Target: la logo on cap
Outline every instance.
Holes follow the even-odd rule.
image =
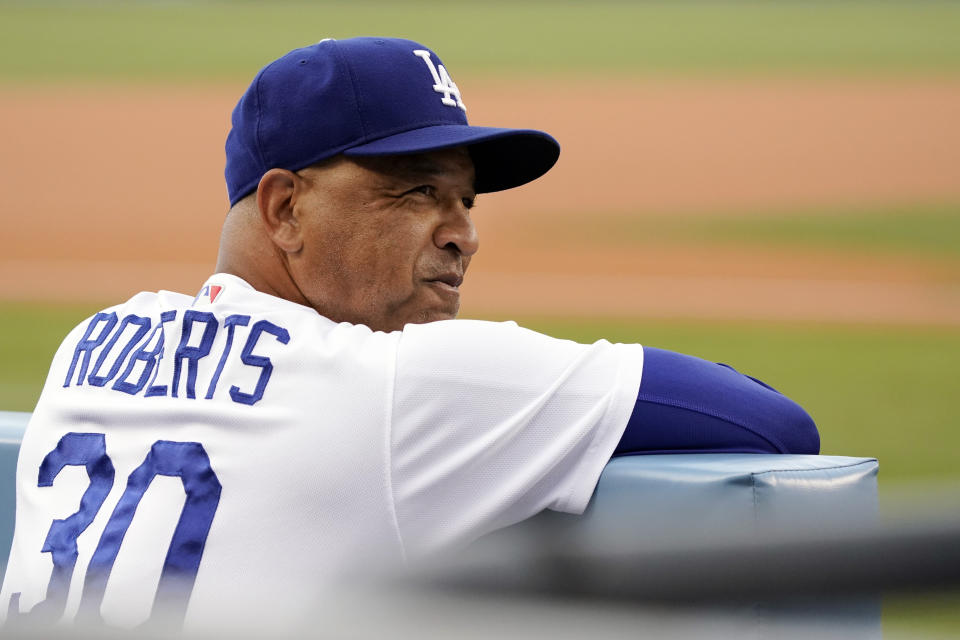
[[[466,112],[466,107],[462,101],[460,92],[457,86],[450,77],[443,64],[435,66],[431,58],[430,51],[419,49],[413,51],[414,54],[424,60],[434,81],[433,90],[438,93],[443,94],[441,98],[441,102],[446,105],[459,107]]]
[[[205,302],[213,303],[223,290],[223,287],[219,285],[205,285],[196,296],[193,303],[195,304],[202,299]]]

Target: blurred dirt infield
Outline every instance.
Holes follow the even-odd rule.
[[[510,85],[461,81],[472,124],[544,128],[564,145],[560,163],[546,178],[519,190],[480,197],[477,215],[483,245],[464,286],[464,315],[542,314],[775,319],[960,325],[960,263],[946,259],[849,255],[823,250],[742,250],[699,244],[588,246],[576,242],[577,230],[591,225],[591,214],[636,217],[653,225],[661,215],[716,214],[960,201],[960,80],[920,79],[861,81],[796,80],[648,81]],[[227,206],[221,166],[229,113],[243,87],[0,88],[0,192],[3,196],[4,252],[0,259],[0,298],[60,301],[118,301],[139,290],[163,288],[192,293],[213,269],[220,226]]]

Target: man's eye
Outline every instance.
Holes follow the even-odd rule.
[[[408,191],[407,193],[414,194],[422,194],[430,197],[434,197],[436,192],[435,188],[430,185],[420,185]]]

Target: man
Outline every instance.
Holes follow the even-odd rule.
[[[548,508],[575,513],[583,511],[604,465],[613,453],[680,451],[818,452],[818,435],[806,412],[777,392],[724,366],[638,345],[574,344],[501,323],[457,320],[461,284],[480,243],[469,213],[477,194],[519,186],[544,174],[558,158],[559,145],[545,132],[470,127],[459,89],[435,54],[415,41],[359,38],[321,43],[291,52],[260,71],[234,111],[225,172],[231,207],[223,228],[217,271],[193,297],[164,291],[140,294],[81,323],[61,345],[22,445],[18,471],[17,529],[0,603],[10,625],[62,620],[131,627],[164,618],[195,628],[260,621],[300,621],[342,580],[359,572],[402,564],[467,542]]]

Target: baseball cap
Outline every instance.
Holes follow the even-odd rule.
[[[341,40],[329,39],[290,52],[264,67],[255,77],[232,113],[232,128],[227,138],[225,176],[231,205],[256,189],[264,173],[273,167],[295,171],[339,154],[356,157],[412,154],[466,146],[476,167],[476,192],[493,192],[518,186],[542,176],[556,163],[560,147],[554,138],[538,130],[469,126],[463,97],[436,53],[415,41],[393,38],[360,37]]]

